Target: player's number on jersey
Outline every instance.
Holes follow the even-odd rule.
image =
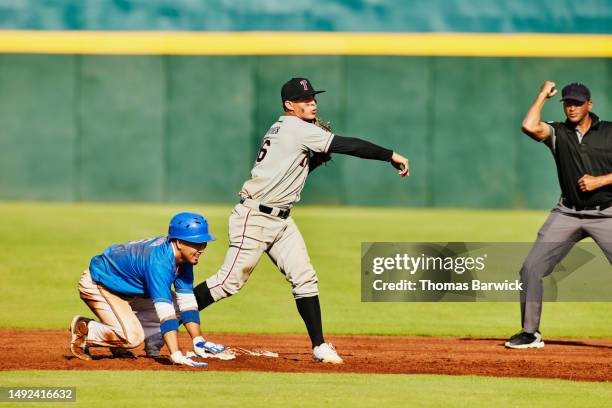
[[[266,147],[268,147],[271,145],[271,141],[269,139],[265,139],[263,142],[256,160],[257,163],[261,162],[265,157],[267,153],[267,151]]]

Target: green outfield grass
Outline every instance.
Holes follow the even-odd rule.
[[[327,333],[351,334],[508,336],[519,329],[519,309],[516,303],[361,303],[360,298],[360,242],[365,241],[488,241],[531,242],[547,213],[543,211],[507,211],[332,207],[298,207],[292,213],[306,240],[314,266],[318,271],[325,329]],[[66,328],[75,313],[91,314],[78,295],[77,280],[92,256],[102,251],[107,245],[164,233],[169,219],[175,212],[188,210],[201,212],[208,218],[218,241],[209,246],[196,269],[196,283],[204,280],[221,265],[227,246],[227,220],[232,206],[211,206],[187,204],[101,204],[29,203],[0,203],[0,280],[3,285],[0,312],[0,326],[54,329]],[[289,285],[265,256],[256,269],[250,281],[240,294],[212,306],[202,314],[205,331],[236,332],[301,333],[305,331],[294,305]],[[545,336],[584,337],[612,337],[612,303],[546,303],[544,309],[542,329]]]
[[[608,383],[585,383],[555,380],[514,379],[467,376],[315,374],[298,374],[247,372],[195,372],[103,371],[77,372],[26,371],[22,372],[0,372],[1,386],[12,387],[26,386],[33,387],[76,387],[77,399],[75,406],[91,407],[102,406],[106,407],[121,406],[137,407],[164,406],[199,407],[293,407],[310,406],[390,407],[409,406],[432,407],[473,407],[482,406],[509,407],[558,407],[562,406],[599,407],[607,406],[612,399],[612,385]],[[2,403],[2,407],[19,405]],[[41,406],[57,406],[64,404],[47,404]]]

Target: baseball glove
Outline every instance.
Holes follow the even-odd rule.
[[[326,164],[327,162],[332,161],[332,155],[329,153],[322,153],[314,152],[310,158],[310,162],[312,167],[315,168],[322,164]]]
[[[310,160],[314,165],[316,167],[321,164],[325,164],[333,159],[331,153],[318,153],[313,153],[313,154]],[[317,126],[331,133],[332,132],[331,123],[322,119],[322,118],[316,116],[313,123]]]
[[[314,120],[314,124],[319,127],[329,132],[332,132],[331,123],[328,121],[326,121],[321,118],[317,116],[316,116]]]

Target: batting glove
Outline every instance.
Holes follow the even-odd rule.
[[[201,362],[196,362],[190,359],[182,354],[181,351],[174,351],[176,352],[172,353],[170,357],[173,363],[195,367],[207,367],[208,365],[207,363]]]
[[[206,352],[213,353],[211,354],[216,354],[224,351],[225,349],[224,345],[220,344],[216,344],[205,340],[200,336],[194,338],[193,341],[194,350],[195,354],[201,357],[206,357]]]

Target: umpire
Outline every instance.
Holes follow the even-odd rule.
[[[554,82],[547,81],[542,84],[539,93],[523,120],[522,131],[534,139],[547,145],[554,156],[562,195],[558,203],[538,232],[537,240],[526,259],[520,273],[523,289],[521,296],[522,331],[508,339],[506,347],[518,349],[545,347],[539,329],[542,306],[543,278],[548,275],[570,250],[575,243],[586,237],[592,237],[612,264],[612,122],[602,121],[591,111],[592,103],[589,89],[583,84],[573,83],[562,88],[562,99],[566,122],[541,122],[541,111],[546,101],[557,93]]]

